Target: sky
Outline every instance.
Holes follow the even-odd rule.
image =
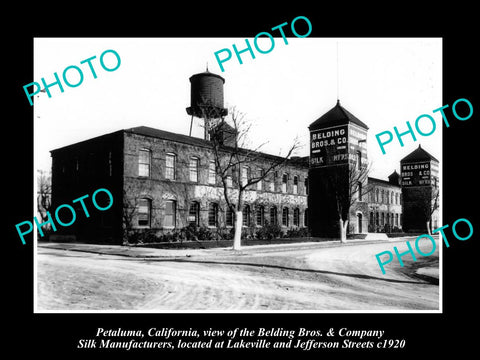
[[[285,154],[296,136],[302,145],[296,155],[303,156],[309,155],[309,125],[334,106],[339,97],[341,105],[369,126],[367,142],[368,158],[372,165],[370,176],[384,179],[395,170],[399,171],[399,161],[420,145],[442,163],[442,127],[441,114],[431,112],[442,105],[442,38],[288,38],[288,46],[281,37],[275,39],[273,51],[262,55],[254,49],[255,59],[247,52],[242,54],[243,65],[234,56],[223,64],[225,71],[221,71],[213,53],[228,47],[233,53],[232,44],[243,50],[246,38],[35,38],[34,43],[34,81],[39,82],[44,78],[47,84],[54,82],[54,71],[60,77],[67,66],[74,65],[82,68],[84,80],[77,88],[65,86],[62,94],[57,86],[50,87],[51,99],[44,92],[34,96],[34,165],[36,169],[47,170],[51,168],[50,150],[119,130],[139,126],[147,126],[188,135],[191,118],[185,110],[190,104],[190,76],[206,69],[225,78],[224,91],[225,108],[235,106],[252,125],[249,137],[252,148],[264,143],[262,151],[277,155]],[[407,130],[407,120],[414,129],[415,120],[422,114],[429,114],[436,120],[437,128],[431,136],[423,137],[417,134],[417,142],[408,135],[403,137],[403,148],[396,139],[385,147],[386,155],[382,154],[374,135],[397,126],[400,132]],[[100,54],[109,49],[115,50],[122,59],[118,70],[108,72],[103,70],[99,62]],[[98,76],[94,79],[88,66],[80,61],[96,56],[92,63]],[[106,54],[105,63],[110,67],[115,65],[113,54]],[[194,120],[194,135],[201,136],[200,121]],[[260,48],[267,49],[271,45],[266,37],[259,42]],[[419,127],[427,134],[432,126],[423,121]],[[68,72],[71,83],[76,83],[75,71]],[[30,104],[25,96],[25,107]]]

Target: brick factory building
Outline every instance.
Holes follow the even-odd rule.
[[[216,172],[211,136],[223,138],[222,153],[227,157],[232,149],[229,142],[235,134],[229,126],[205,128],[204,139],[141,126],[110,133],[51,151],[52,163],[52,209],[99,188],[106,188],[112,193],[114,200],[113,207],[88,218],[79,216],[72,226],[58,229],[53,235],[59,240],[72,238],[81,241],[123,244],[129,231],[169,234],[193,225],[210,229],[212,233],[230,231],[234,224],[234,214],[225,203],[223,183]],[[363,169],[368,163],[366,142],[368,126],[338,104],[310,125],[311,156],[291,158],[261,181],[249,187],[244,193],[243,226],[247,229],[260,229],[268,224],[278,224],[283,232],[305,228],[315,237],[336,237],[338,230],[336,209],[331,185],[326,179],[335,175],[345,192],[349,192],[343,180],[355,169]],[[432,181],[438,189],[438,161],[420,148],[402,160],[401,177],[395,170],[387,181],[371,177],[367,174],[356,182],[356,194],[347,214],[349,221],[348,234],[401,231],[405,217],[408,230],[419,231],[422,225],[414,222],[420,210],[418,203],[420,195],[430,194],[426,201],[432,202]],[[187,114],[201,118],[212,112],[223,117],[228,113],[223,107],[223,78],[207,71],[190,77],[192,95]],[[239,171],[241,179],[254,177],[275,162],[279,162],[283,158],[255,151],[255,161]],[[233,171],[227,182],[228,191],[235,192],[239,182]],[[82,213],[81,203],[72,204],[77,213]],[[438,211],[431,216],[436,225]],[[426,166],[432,169],[428,174]]]
[[[100,213],[98,218],[83,219],[79,216],[75,224],[67,228],[59,229],[58,234],[72,234],[78,239],[93,241],[104,240],[115,243],[121,243],[126,224],[137,230],[154,230],[160,233],[167,233],[194,224],[212,229],[230,229],[233,225],[233,215],[226,206],[221,183],[215,172],[215,165],[210,141],[142,126],[115,132],[51,151],[52,159],[52,200],[54,208],[96,188],[108,188],[112,193],[115,202],[110,210]],[[306,226],[308,158],[292,158],[284,166],[245,192],[244,227],[262,227],[266,222],[278,224],[285,230]],[[242,168],[242,176],[252,176],[278,158],[272,155],[259,153],[255,166]],[[238,180],[232,175],[230,186],[234,190]],[[81,205],[77,203],[76,213],[82,212]],[[95,235],[99,240],[90,238]]]

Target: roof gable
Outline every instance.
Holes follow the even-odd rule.
[[[331,109],[311,124],[310,123],[309,129],[314,130],[328,126],[346,124],[353,123],[363,128],[368,130],[368,126],[340,105],[340,101],[338,99],[337,104]]]
[[[437,162],[438,162],[438,160],[421,147],[420,143],[417,149],[416,149],[412,152],[402,159],[401,158],[400,163],[409,162],[424,161],[428,161],[433,160]]]

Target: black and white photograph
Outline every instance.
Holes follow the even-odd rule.
[[[251,41],[239,38],[157,38],[35,39],[35,80],[45,76],[48,92],[40,90],[34,97],[37,218],[43,233],[36,236],[36,311],[343,311],[441,311],[439,232],[431,233],[440,226],[442,127],[418,116],[441,105],[442,43],[439,38],[343,38],[273,37],[264,35]],[[55,85],[47,75],[57,70],[64,77]],[[79,86],[60,89],[61,81]],[[230,52],[234,54],[230,60],[221,62]],[[421,233],[429,236],[416,241]]]
[[[424,8],[407,4],[379,7],[372,4],[281,4],[251,7],[246,4],[181,3],[181,11],[172,4],[112,4],[59,7],[58,16],[50,4],[29,5],[19,12],[9,12],[4,74],[5,138],[4,142],[5,242],[4,309],[6,313],[4,351],[23,357],[120,356],[167,358],[233,356],[295,356],[327,359],[345,355],[431,357],[451,353],[475,353],[475,328],[470,325],[475,313],[478,242],[477,169],[478,100],[474,9],[464,4]]]

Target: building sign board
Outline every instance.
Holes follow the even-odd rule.
[[[348,162],[348,125],[341,125],[337,126],[310,131],[310,168],[321,167],[345,164]]]
[[[403,187],[416,186],[427,186],[431,185],[431,175],[430,162],[419,162],[415,163],[405,163],[401,164],[401,184]]]

